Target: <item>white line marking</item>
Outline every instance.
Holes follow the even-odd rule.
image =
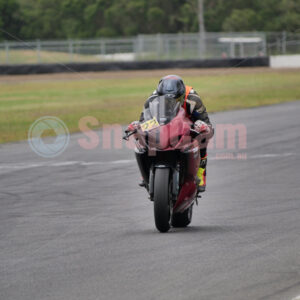
[[[0,164],[0,170],[14,170],[27,169],[41,167],[59,167],[79,165],[80,166],[88,166],[105,165],[109,165],[124,164],[124,165],[133,163],[137,162],[134,160],[117,160],[113,161],[94,161],[90,162],[80,161],[72,161],[50,162],[28,163],[22,163]],[[290,153],[274,154],[268,153],[270,154],[261,154],[249,156],[243,161],[245,161],[249,159],[268,158],[287,157],[300,155],[297,153]],[[218,159],[212,155],[208,160],[221,160],[223,159]]]
[[[4,164],[0,164],[0,170],[14,170],[27,169],[41,167],[54,167],[71,166],[75,165],[84,166],[102,165],[119,164],[130,164],[136,161],[134,160],[116,160],[118,161],[114,161],[100,162],[102,161],[94,162],[74,161],[51,162],[31,163]]]
[[[291,300],[300,300],[300,295],[298,296],[297,296]]]
[[[80,163],[76,161],[64,161],[66,162],[62,162],[54,163],[51,165],[49,166],[57,167],[64,166],[75,165]]]
[[[251,156],[250,158],[269,158],[282,157],[286,157],[298,155],[299,154],[293,153],[284,153],[280,154],[260,154]]]

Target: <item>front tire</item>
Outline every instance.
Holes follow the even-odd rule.
[[[192,217],[193,205],[192,205],[182,213],[179,213],[173,214],[172,219],[172,226],[176,228],[177,227],[186,227],[191,223]]]
[[[170,169],[166,168],[162,169],[158,168],[155,170],[154,185],[154,194],[153,198],[154,204],[154,215],[156,228],[161,232],[167,232],[170,228],[170,215],[171,217],[170,208],[170,189],[169,185],[170,181]]]

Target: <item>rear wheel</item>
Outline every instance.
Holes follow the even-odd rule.
[[[170,180],[170,171],[168,168],[160,169],[159,168],[155,170],[154,185],[154,194],[153,198],[154,204],[154,215],[156,228],[161,232],[167,232],[170,228],[171,207],[170,204],[171,199],[170,196],[170,186],[169,188]]]
[[[184,227],[188,226],[191,222],[192,218],[193,205],[192,205],[182,213],[179,213],[173,214],[172,219],[172,226],[175,227]]]

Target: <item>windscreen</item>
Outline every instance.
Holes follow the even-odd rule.
[[[178,102],[172,97],[166,95],[164,96],[159,96],[150,102],[148,107],[144,108],[144,117],[145,121],[151,120],[155,117],[160,125],[164,125],[170,122],[177,114],[179,110],[180,106],[180,102]]]

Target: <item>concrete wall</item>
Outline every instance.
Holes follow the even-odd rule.
[[[270,59],[270,67],[273,68],[300,68],[300,55],[280,55],[278,56],[271,56]]]

